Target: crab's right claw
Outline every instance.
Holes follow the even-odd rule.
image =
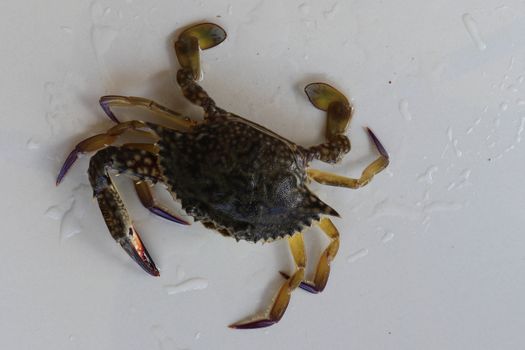
[[[178,60],[182,67],[191,70],[193,75],[194,80],[199,80],[201,76],[200,59],[200,49],[205,50],[218,45],[225,40],[227,35],[224,29],[217,25],[212,23],[203,23],[188,28],[181,33],[178,39],[175,43],[175,49]]]
[[[124,250],[128,253],[130,257],[148,273],[153,276],[159,276],[160,274],[147,250],[143,244],[138,234],[133,227],[130,227],[128,236],[124,238],[119,239],[119,242]]]

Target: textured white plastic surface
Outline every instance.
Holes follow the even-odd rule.
[[[74,1],[1,0],[0,9],[0,90],[0,140],[2,239],[0,246],[0,348],[4,349],[525,349],[525,327],[524,146],[522,141],[525,119],[525,3],[516,0],[366,1],[184,1],[114,0]],[[274,327],[253,331],[232,331],[225,326],[266,307],[282,280],[277,271],[292,269],[285,242],[257,245],[225,239],[198,224],[185,228],[152,216],[140,206],[128,182],[118,179],[137,226],[162,273],[154,279],[140,270],[110,238],[87,184],[87,157],[79,161],[57,189],[53,182],[63,159],[77,141],[111,126],[96,102],[104,94],[145,96],[199,118],[200,113],[182,98],[173,76],[177,65],[171,48],[176,29],[203,20],[216,22],[228,30],[227,42],[203,54],[204,86],[220,106],[256,121],[305,146],[323,141],[324,115],[309,104],[302,90],[306,83],[320,80],[334,84],[352,99],[356,109],[350,132],[353,150],[339,166],[314,165],[354,177],[375,155],[362,127],[371,126],[392,156],[391,166],[367,187],[356,191],[312,185],[318,194],[344,216],[335,221],[343,236],[326,291],[319,296],[296,291],[282,321]],[[313,229],[308,236],[311,266],[326,242]],[[149,116],[129,111],[129,118]],[[160,189],[158,194],[168,203],[169,196]]]

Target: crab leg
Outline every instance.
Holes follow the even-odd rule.
[[[207,115],[213,114],[215,110],[215,103],[206,92],[196,81],[201,79],[202,73],[200,65],[200,49],[205,50],[218,45],[226,39],[226,32],[220,26],[210,23],[203,23],[191,27],[182,32],[175,44],[175,49],[178,60],[182,68],[177,72],[177,81],[181,88],[184,96],[191,102],[202,107]]]
[[[110,169],[118,172],[127,174],[142,181],[147,180],[156,182],[160,175],[160,171],[156,165],[156,155],[143,150],[135,150],[126,148],[110,146],[97,152],[91,159],[88,172],[91,185],[101,211],[111,235],[122,247],[145,271],[154,276],[158,276],[159,272],[134,227],[123,202],[108,173]],[[146,167],[147,159],[154,160],[153,166]]]
[[[122,107],[135,106],[144,108],[159,116],[168,118],[174,122],[179,126],[187,128],[197,123],[189,118],[184,116],[178,112],[172,110],[152,100],[141,97],[110,95],[100,97],[99,102],[102,108],[109,118],[115,122],[120,123],[119,121],[111,109],[113,107]]]
[[[185,225],[189,225],[188,222],[179,218],[167,209],[157,205],[154,197],[151,191],[150,184],[145,181],[139,180],[134,182],[134,186],[137,194],[142,205],[152,213],[170,221]],[[153,154],[158,155],[159,149],[157,145],[144,143],[126,143],[121,146],[122,148],[126,148],[145,151]],[[150,159],[145,160],[145,166],[151,166],[155,160],[150,158]]]
[[[283,283],[269,311],[265,317],[255,319],[251,321],[236,323],[229,326],[230,328],[241,329],[248,329],[268,327],[278,322],[284,314],[290,301],[292,291],[297,288],[304,279],[306,260],[305,248],[302,233],[297,233],[288,239],[289,244],[294,260],[296,267],[294,274]]]
[[[153,195],[151,191],[150,184],[145,181],[135,181],[134,184],[136,192],[143,206],[150,211],[150,212],[167,220],[181,224],[188,225],[190,224],[188,222],[179,218],[173,214],[167,209],[157,204]]]
[[[59,185],[69,169],[79,157],[82,154],[96,151],[104,148],[116,141],[118,136],[129,130],[140,132],[143,129],[148,129],[147,125],[140,121],[130,121],[128,122],[120,123],[111,128],[105,133],[96,135],[88,138],[78,143],[72,151],[71,151],[58,174],[56,181],[56,185]],[[153,136],[153,134],[149,133],[147,134]]]
[[[298,286],[302,289],[314,294],[322,292],[326,285],[330,271],[330,264],[337,254],[339,247],[339,233],[337,229],[330,219],[324,218],[319,222],[319,226],[323,231],[331,240],[328,246],[322,254],[318,262],[313,281],[304,281]],[[287,274],[283,272],[280,272],[283,277],[290,278]]]
[[[389,156],[385,149],[372,131],[368,128],[367,130],[379,153],[379,157],[364,169],[360,178],[358,179],[350,178],[314,169],[308,169],[307,172],[308,176],[315,181],[322,184],[334,186],[345,187],[356,189],[366,185],[371,181],[374,176],[386,168],[389,163]]]

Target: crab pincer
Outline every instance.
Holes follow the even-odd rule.
[[[123,238],[118,240],[122,247],[134,261],[148,273],[153,276],[159,276],[160,274],[147,250],[143,244],[138,234],[134,228],[130,227],[129,233],[128,237]]]

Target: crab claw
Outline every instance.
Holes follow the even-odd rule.
[[[143,244],[138,234],[134,228],[130,227],[128,236],[119,240],[119,242],[124,250],[128,253],[130,257],[148,273],[153,276],[160,276],[160,274],[147,250]]]

